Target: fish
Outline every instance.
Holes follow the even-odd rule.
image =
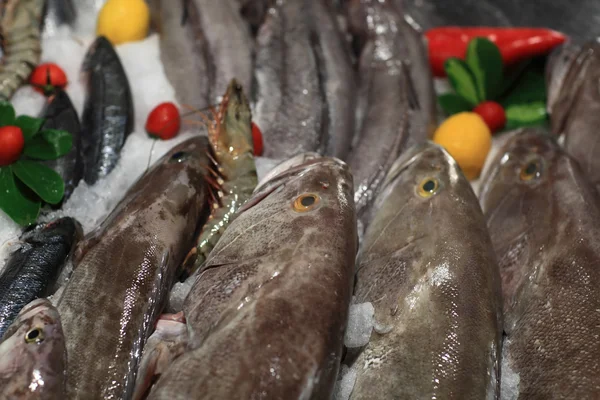
[[[10,325],[15,319],[22,308],[37,298],[51,294],[50,291],[60,274],[82,234],[82,227],[74,218],[65,217],[46,223],[42,223],[26,230],[19,239],[21,246],[10,255],[0,275],[0,339],[5,334]]]
[[[243,18],[239,11],[238,0],[224,0],[217,2],[206,0],[180,0],[176,1],[154,0],[157,22],[161,36],[161,56],[168,79],[174,87],[179,101],[183,104],[202,109],[210,105],[220,103],[230,81],[235,78],[248,92],[252,85],[253,53],[254,45],[249,24]]]
[[[239,11],[242,16],[249,24],[254,35],[256,34],[265,17],[268,10],[275,2],[275,0],[237,0]]]
[[[71,135],[73,143],[72,148],[69,153],[58,159],[45,161],[43,163],[50,168],[57,172],[62,178],[65,185],[64,195],[61,204],[67,201],[79,183],[83,176],[83,161],[81,151],[81,127],[78,115],[68,95],[65,91],[59,90],[51,99],[42,112],[42,117],[45,121],[39,130],[54,129],[68,131]]]
[[[565,149],[569,155],[578,161],[587,177],[596,187],[600,189],[600,160],[596,155],[595,147],[600,146],[600,139],[597,135],[597,127],[600,122],[600,89],[596,83],[600,77],[600,43],[594,40],[586,43],[577,50],[571,46],[565,46],[550,65],[547,80],[549,93],[547,107],[550,114],[551,127],[553,134],[563,137]]]
[[[413,146],[397,159],[390,169],[374,207],[377,211],[364,236],[358,256],[354,295],[356,304],[371,303],[374,309],[373,326],[369,341],[353,364],[356,371],[356,379],[350,399],[433,398],[498,399],[500,350],[502,334],[502,304],[498,265],[478,199],[453,158],[441,147],[431,142]]]
[[[595,337],[600,334],[600,293],[597,289],[600,284],[600,207],[596,190],[586,177],[578,163],[557,145],[555,137],[540,129],[521,129],[509,136],[483,177],[479,196],[494,249],[497,255],[502,283],[505,339],[503,348],[502,389],[503,397],[511,392],[513,399],[556,398],[591,399],[600,397],[600,345]]]
[[[41,28],[45,0],[3,0],[0,5],[0,23],[2,38],[2,58],[0,62],[0,101],[9,101],[18,88],[25,84],[35,66],[39,63],[41,55]]]
[[[265,143],[263,157],[284,160],[303,152],[317,152],[323,154],[326,148],[326,127],[323,120],[327,113],[324,82],[320,78],[318,50],[320,46],[316,35],[311,28],[311,9],[306,2],[299,0],[283,0],[270,8],[257,34],[254,76],[254,86],[252,90],[253,120],[260,129]]]
[[[77,16],[77,11],[72,0],[46,0],[46,8],[43,20],[43,35],[46,36],[56,34],[60,26],[64,25],[73,26]]]
[[[190,398],[199,392],[206,398],[231,399],[269,398],[274,399],[312,398],[323,399],[331,397],[341,356],[343,338],[350,300],[357,243],[356,222],[352,197],[352,179],[347,165],[339,160],[312,153],[298,155],[279,165],[257,187],[254,195],[242,208],[209,256],[205,268],[186,299],[183,310],[188,328],[188,346],[184,354],[175,359],[158,380],[148,399]]]
[[[65,376],[66,358],[65,343],[59,314],[55,307],[46,299],[36,299],[23,308],[0,343],[0,398],[16,400],[59,399],[65,398]]]
[[[429,68],[420,67],[420,61],[408,62],[414,54],[407,49],[420,47],[420,51],[426,54],[421,43],[414,42],[415,34],[399,28],[406,23],[393,3],[389,1],[376,2],[369,0],[365,2],[354,2],[349,5],[349,19],[353,32],[366,38],[360,54],[359,67],[360,87],[357,114],[357,133],[348,161],[353,173],[357,214],[362,230],[366,229],[371,217],[371,206],[378,193],[382,182],[391,165],[403,151],[415,144],[424,142],[433,135],[433,126],[435,126],[435,111],[425,109],[424,105],[435,102],[432,100],[422,101],[426,96],[416,89],[416,81],[424,81],[428,85],[432,85]],[[419,79],[415,80],[411,74],[421,74]],[[372,24],[364,26],[367,20]]]
[[[138,400],[146,398],[152,385],[153,381],[157,380],[160,376],[172,362],[186,350],[188,337],[186,324],[178,315],[161,317],[157,323],[156,329],[149,338],[145,346],[144,351],[137,374],[137,379],[133,399]]]
[[[120,152],[128,136],[133,131],[134,115],[133,100],[127,76],[118,55],[110,42],[104,36],[100,36],[92,43],[85,56],[82,67],[82,79],[86,88],[86,95],[81,122],[82,136],[82,156],[84,163],[84,180],[88,185],[92,185],[102,178],[107,176],[115,167],[119,159]]]
[[[109,398],[129,398],[133,392],[137,369],[144,346],[161,311],[186,253],[192,246],[196,231],[207,213],[207,189],[204,181],[208,166],[208,142],[205,136],[196,136],[176,146],[167,153],[131,187],[123,199],[101,225],[81,242],[76,251],[73,272],[57,303],[65,334],[68,359],[68,399]]]

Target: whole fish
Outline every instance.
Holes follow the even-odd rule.
[[[412,147],[393,164],[375,204],[377,211],[364,237],[359,254],[355,290],[355,303],[371,303],[374,308],[374,327],[368,343],[354,364],[357,376],[350,399],[494,399],[498,397],[500,348],[502,331],[500,285],[497,262],[478,201],[468,182],[451,156],[439,146],[430,142]]]
[[[420,79],[432,86],[429,68],[418,67],[419,63],[411,66],[406,60],[411,58],[412,53],[408,51],[407,42],[415,40],[415,35],[398,29],[405,22],[397,8],[389,1],[367,1],[352,3],[350,11],[354,31],[368,38],[364,45],[360,56],[359,75],[360,81],[357,132],[357,140],[353,147],[348,162],[353,172],[357,215],[364,229],[369,222],[372,202],[377,196],[381,184],[390,166],[404,150],[414,144],[426,141],[431,136],[435,113],[422,107],[428,102],[421,102],[411,74],[421,74]],[[362,21],[370,21],[367,27],[361,28]],[[424,45],[415,42],[409,46]]]
[[[99,179],[108,175],[117,164],[120,152],[128,136],[132,132],[134,119],[133,108],[133,101],[126,73],[117,54],[109,41],[104,37],[100,35],[88,49],[82,67],[83,77],[87,91],[82,118],[82,141],[83,159],[85,167],[84,176],[86,183],[92,185]]]
[[[0,274],[0,339],[23,307],[37,298],[50,294],[46,291],[53,286],[79,238],[82,234],[82,229],[79,223],[71,218],[62,218],[46,224],[41,224],[26,232],[20,237],[21,247],[11,254],[4,268]]]
[[[35,66],[39,63],[41,54],[41,45],[40,41],[43,12],[45,0],[3,0],[0,4],[0,31],[2,38],[2,58],[0,62],[0,101],[8,101],[19,87],[25,84]]]
[[[278,2],[270,9],[257,34],[253,120],[260,127],[265,143],[263,157],[285,159],[302,152],[324,152],[326,148],[326,127],[323,120],[326,114],[326,103],[324,82],[320,78],[318,50],[320,45],[311,28],[311,4],[300,0],[286,0]]]
[[[548,84],[549,88],[548,108],[550,113],[552,132],[556,135],[564,135],[564,146],[568,154],[578,161],[589,180],[600,188],[600,159],[597,155],[597,149],[600,144],[600,138],[597,134],[597,128],[600,123],[600,88],[597,83],[600,78],[600,43],[591,40],[576,50],[571,46],[565,46],[550,65]]]
[[[47,299],[37,299],[22,309],[15,321],[11,326],[0,344],[0,398],[15,400],[65,399],[65,377],[66,359],[65,344],[59,314]]]
[[[241,210],[210,255],[204,271],[198,278],[184,305],[184,311],[190,335],[187,352],[179,356],[161,377],[148,398],[153,399],[190,398],[199,394],[210,399],[325,399],[331,396],[341,355],[343,337],[349,304],[357,241],[351,176],[347,166],[337,159],[302,154],[277,167],[257,188],[255,195]]]
[[[65,202],[70,196],[79,183],[83,175],[83,163],[81,151],[81,128],[77,112],[72,103],[68,95],[65,91],[58,91],[46,106],[42,113],[42,117],[45,121],[40,130],[51,129],[65,130],[70,133],[72,137],[73,143],[71,151],[62,157],[55,160],[44,161],[44,164],[58,173],[62,178],[65,184],[64,196],[62,202]]]
[[[504,329],[506,336],[503,349],[502,382],[503,399],[600,399],[600,343],[596,338],[600,333],[600,257],[600,207],[596,190],[585,177],[577,163],[562,150],[550,135],[534,130],[521,130],[509,137],[483,179],[480,198],[495,251],[499,261],[504,301]]]
[[[208,143],[206,137],[199,136],[185,141],[168,152],[132,186],[124,198],[98,229],[87,237],[78,248],[74,271],[57,304],[62,320],[66,339],[68,358],[68,394],[70,399],[129,398],[134,388],[135,374],[144,345],[163,306],[185,254],[193,244],[194,234],[202,217],[206,212],[206,194],[205,175],[208,163]]]

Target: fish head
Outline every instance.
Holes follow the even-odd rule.
[[[179,170],[192,167],[191,168],[196,171],[204,171],[207,167],[207,157],[209,149],[207,138],[203,136],[196,136],[177,145],[169,151],[153,166],[153,170],[158,170],[165,171],[164,173],[169,174],[168,170]]]
[[[63,217],[47,223],[43,223],[36,225],[32,225],[25,229],[21,237],[21,241],[26,241],[32,243],[47,243],[57,238],[67,239],[67,246],[70,247],[77,242],[83,237],[83,229],[80,223],[74,219],[69,217]]]
[[[25,392],[32,396],[41,396],[47,398],[64,394],[66,358],[65,343],[59,314],[55,307],[46,299],[37,299],[23,308],[15,320],[6,332],[0,343],[0,398],[13,398],[12,395]]]

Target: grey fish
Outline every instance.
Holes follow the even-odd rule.
[[[275,2],[277,0],[237,0],[239,10],[244,19],[249,23],[252,30],[253,34],[256,34],[265,17],[268,10]]]
[[[82,118],[82,143],[83,159],[85,167],[84,176],[86,183],[92,185],[99,179],[108,175],[117,164],[120,152],[128,136],[132,132],[134,119],[133,100],[127,76],[119,58],[110,42],[105,37],[99,36],[89,48],[82,65],[82,72],[87,91]]]
[[[504,329],[506,336],[503,349],[502,386],[503,397],[518,399],[595,399],[600,398],[600,342],[595,339],[600,333],[600,227],[600,206],[596,190],[588,181],[575,161],[561,149],[550,135],[534,130],[519,130],[509,138],[483,178],[480,198],[495,251],[499,261],[504,301]],[[518,382],[516,389],[509,381],[510,377]],[[512,391],[512,397],[505,396]]]
[[[426,54],[423,44],[407,24],[398,10],[390,0],[381,2],[369,0],[351,3],[349,12],[353,31],[367,38],[360,56],[359,76],[360,82],[357,130],[357,140],[353,147],[348,161],[354,176],[355,198],[358,218],[365,228],[370,218],[371,205],[390,166],[404,150],[417,143],[425,142],[432,134],[435,123],[435,106],[432,111],[423,107],[434,103],[434,95],[426,96],[424,92],[419,96],[415,83],[421,81],[433,91],[431,76],[428,67],[423,68],[414,56],[419,45],[421,53]],[[416,81],[411,74],[420,76]],[[407,60],[413,59],[413,66]]]
[[[20,239],[21,247],[11,254],[0,276],[0,339],[23,307],[37,298],[50,294],[46,292],[53,286],[79,238],[82,234],[82,229],[79,223],[71,218],[62,218],[46,224],[41,224],[24,232]]]
[[[315,36],[311,34],[311,8],[303,0],[282,0],[270,9],[258,33],[256,54],[253,120],[260,128],[265,142],[263,157],[285,159],[303,152],[325,152],[326,144],[323,122],[326,100],[324,96],[325,89],[319,75],[319,59],[316,53],[319,44]]]
[[[65,399],[65,375],[66,359],[65,344],[59,314],[47,299],[37,299],[23,308],[15,321],[11,326],[0,344],[0,399],[22,400]]]
[[[395,162],[386,178],[382,191],[375,204],[377,212],[364,237],[359,254],[355,290],[356,303],[371,303],[374,308],[374,327],[369,342],[355,362],[357,377],[350,399],[493,399],[498,397],[500,347],[502,330],[500,284],[497,262],[478,201],[470,185],[451,156],[440,147],[431,142],[412,147]]]
[[[77,113],[68,95],[65,91],[58,91],[46,106],[42,113],[42,117],[45,121],[40,130],[51,129],[65,130],[71,134],[73,141],[73,145],[71,151],[59,159],[46,161],[43,163],[57,172],[62,178],[65,184],[63,203],[69,198],[83,176],[83,163],[81,151],[81,144],[82,140],[81,127]]]
[[[280,165],[258,186],[254,196],[246,203],[209,256],[204,272],[198,278],[184,305],[184,310],[190,335],[187,352],[175,360],[158,381],[149,399],[185,399],[201,393],[207,399],[325,399],[331,396],[341,355],[343,337],[349,304],[357,241],[351,176],[347,166],[337,159],[302,154]]]
[[[564,135],[564,146],[568,154],[579,162],[585,174],[592,183],[600,188],[600,159],[597,155],[600,148],[600,138],[597,133],[597,129],[600,123],[600,88],[597,83],[600,78],[600,44],[596,41],[589,41],[578,50],[571,46],[565,46],[550,65],[549,92],[548,107],[551,119],[552,132],[556,135]]]
[[[58,301],[58,309],[61,315],[67,343],[68,361],[68,398],[79,399],[110,398],[129,398],[134,388],[135,374],[144,345],[161,310],[183,259],[194,243],[194,235],[201,218],[207,211],[205,179],[208,145],[206,137],[194,137],[173,148],[134,184],[116,208],[95,232],[91,233],[77,249],[74,271]]]

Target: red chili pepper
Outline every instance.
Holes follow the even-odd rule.
[[[440,77],[445,76],[444,63],[449,57],[456,57],[464,59],[469,41],[476,37],[485,37],[496,44],[500,51],[504,64],[509,65],[525,59],[544,54],[566,41],[566,36],[559,32],[541,28],[510,28],[488,27],[440,27],[431,29],[425,33],[428,42],[430,62],[434,75]]]

